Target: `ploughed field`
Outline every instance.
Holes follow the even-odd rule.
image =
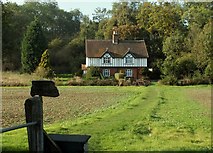
[[[95,111],[103,109],[115,104],[131,95],[129,92],[118,88],[104,87],[58,87],[60,96],[55,98],[49,97],[43,97],[44,119],[44,124],[45,124],[72,119]],[[30,97],[30,87],[6,87],[2,89],[2,127],[6,127],[22,123],[26,122],[25,121],[24,103],[26,99]]]
[[[148,87],[74,87],[59,87],[60,96],[56,98],[43,97],[44,119],[45,130],[49,133],[72,134],[87,134],[92,136],[89,142],[89,150],[98,151],[102,150],[113,151],[165,151],[174,150],[181,151],[186,150],[207,151],[211,149],[211,86],[188,86],[184,87],[152,85]],[[24,102],[29,96],[30,87],[6,87],[2,89],[2,126],[6,127],[19,124],[25,122],[24,109]],[[27,142],[26,128],[15,131],[2,134],[3,150],[14,151],[28,149]]]

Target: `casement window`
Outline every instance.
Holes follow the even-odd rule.
[[[133,72],[132,69],[126,69],[126,77],[132,77],[133,76]]]
[[[125,58],[125,63],[128,64],[133,64],[133,59],[132,55],[127,55]]]
[[[107,55],[104,55],[103,59],[103,63],[106,64],[110,64],[111,62],[111,56],[109,54],[105,54]]]
[[[109,64],[110,62],[110,57],[104,57],[104,59],[103,59],[105,64]]]
[[[110,69],[103,69],[103,76],[105,77],[109,77],[110,75]]]

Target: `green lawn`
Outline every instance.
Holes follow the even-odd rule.
[[[185,87],[152,85],[148,87],[60,87],[61,96],[57,100],[61,99],[61,103],[52,103],[52,109],[58,108],[62,113],[67,110],[68,116],[64,114],[61,118],[52,117],[49,122],[45,120],[45,130],[49,133],[72,134],[88,134],[92,136],[89,142],[89,150],[126,151],[181,151],[185,150],[204,151],[211,149],[211,86],[189,86]],[[20,150],[27,149],[27,138],[25,129],[20,130],[3,134],[3,150]],[[79,105],[72,105],[82,100],[85,100]],[[71,113],[68,111],[73,111],[77,109],[77,112]],[[44,108],[48,114],[50,110]],[[51,100],[47,98],[43,101]],[[68,107],[69,103],[73,104]],[[72,106],[76,109],[71,109]],[[60,109],[61,106],[64,110]]]

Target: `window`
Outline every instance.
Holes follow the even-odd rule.
[[[103,76],[105,77],[109,77],[110,75],[110,70],[108,69],[103,69]]]
[[[131,57],[126,57],[126,64],[132,64],[133,62],[133,58]]]
[[[110,64],[111,62],[111,57],[108,53],[104,55],[103,58],[103,63],[106,64]]]
[[[126,77],[132,77],[133,76],[132,69],[127,69],[126,72]]]
[[[110,57],[104,57],[104,62],[105,64],[109,64],[110,62]]]
[[[127,55],[125,59],[125,63],[128,64],[133,64],[133,59],[132,55]]]

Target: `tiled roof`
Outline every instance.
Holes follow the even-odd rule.
[[[144,40],[119,40],[119,42],[118,44],[114,44],[113,45],[112,40],[86,40],[86,57],[97,58],[101,57],[105,52],[109,52],[113,57],[121,58],[128,52],[130,52],[134,57],[139,58],[148,58],[148,54]]]

